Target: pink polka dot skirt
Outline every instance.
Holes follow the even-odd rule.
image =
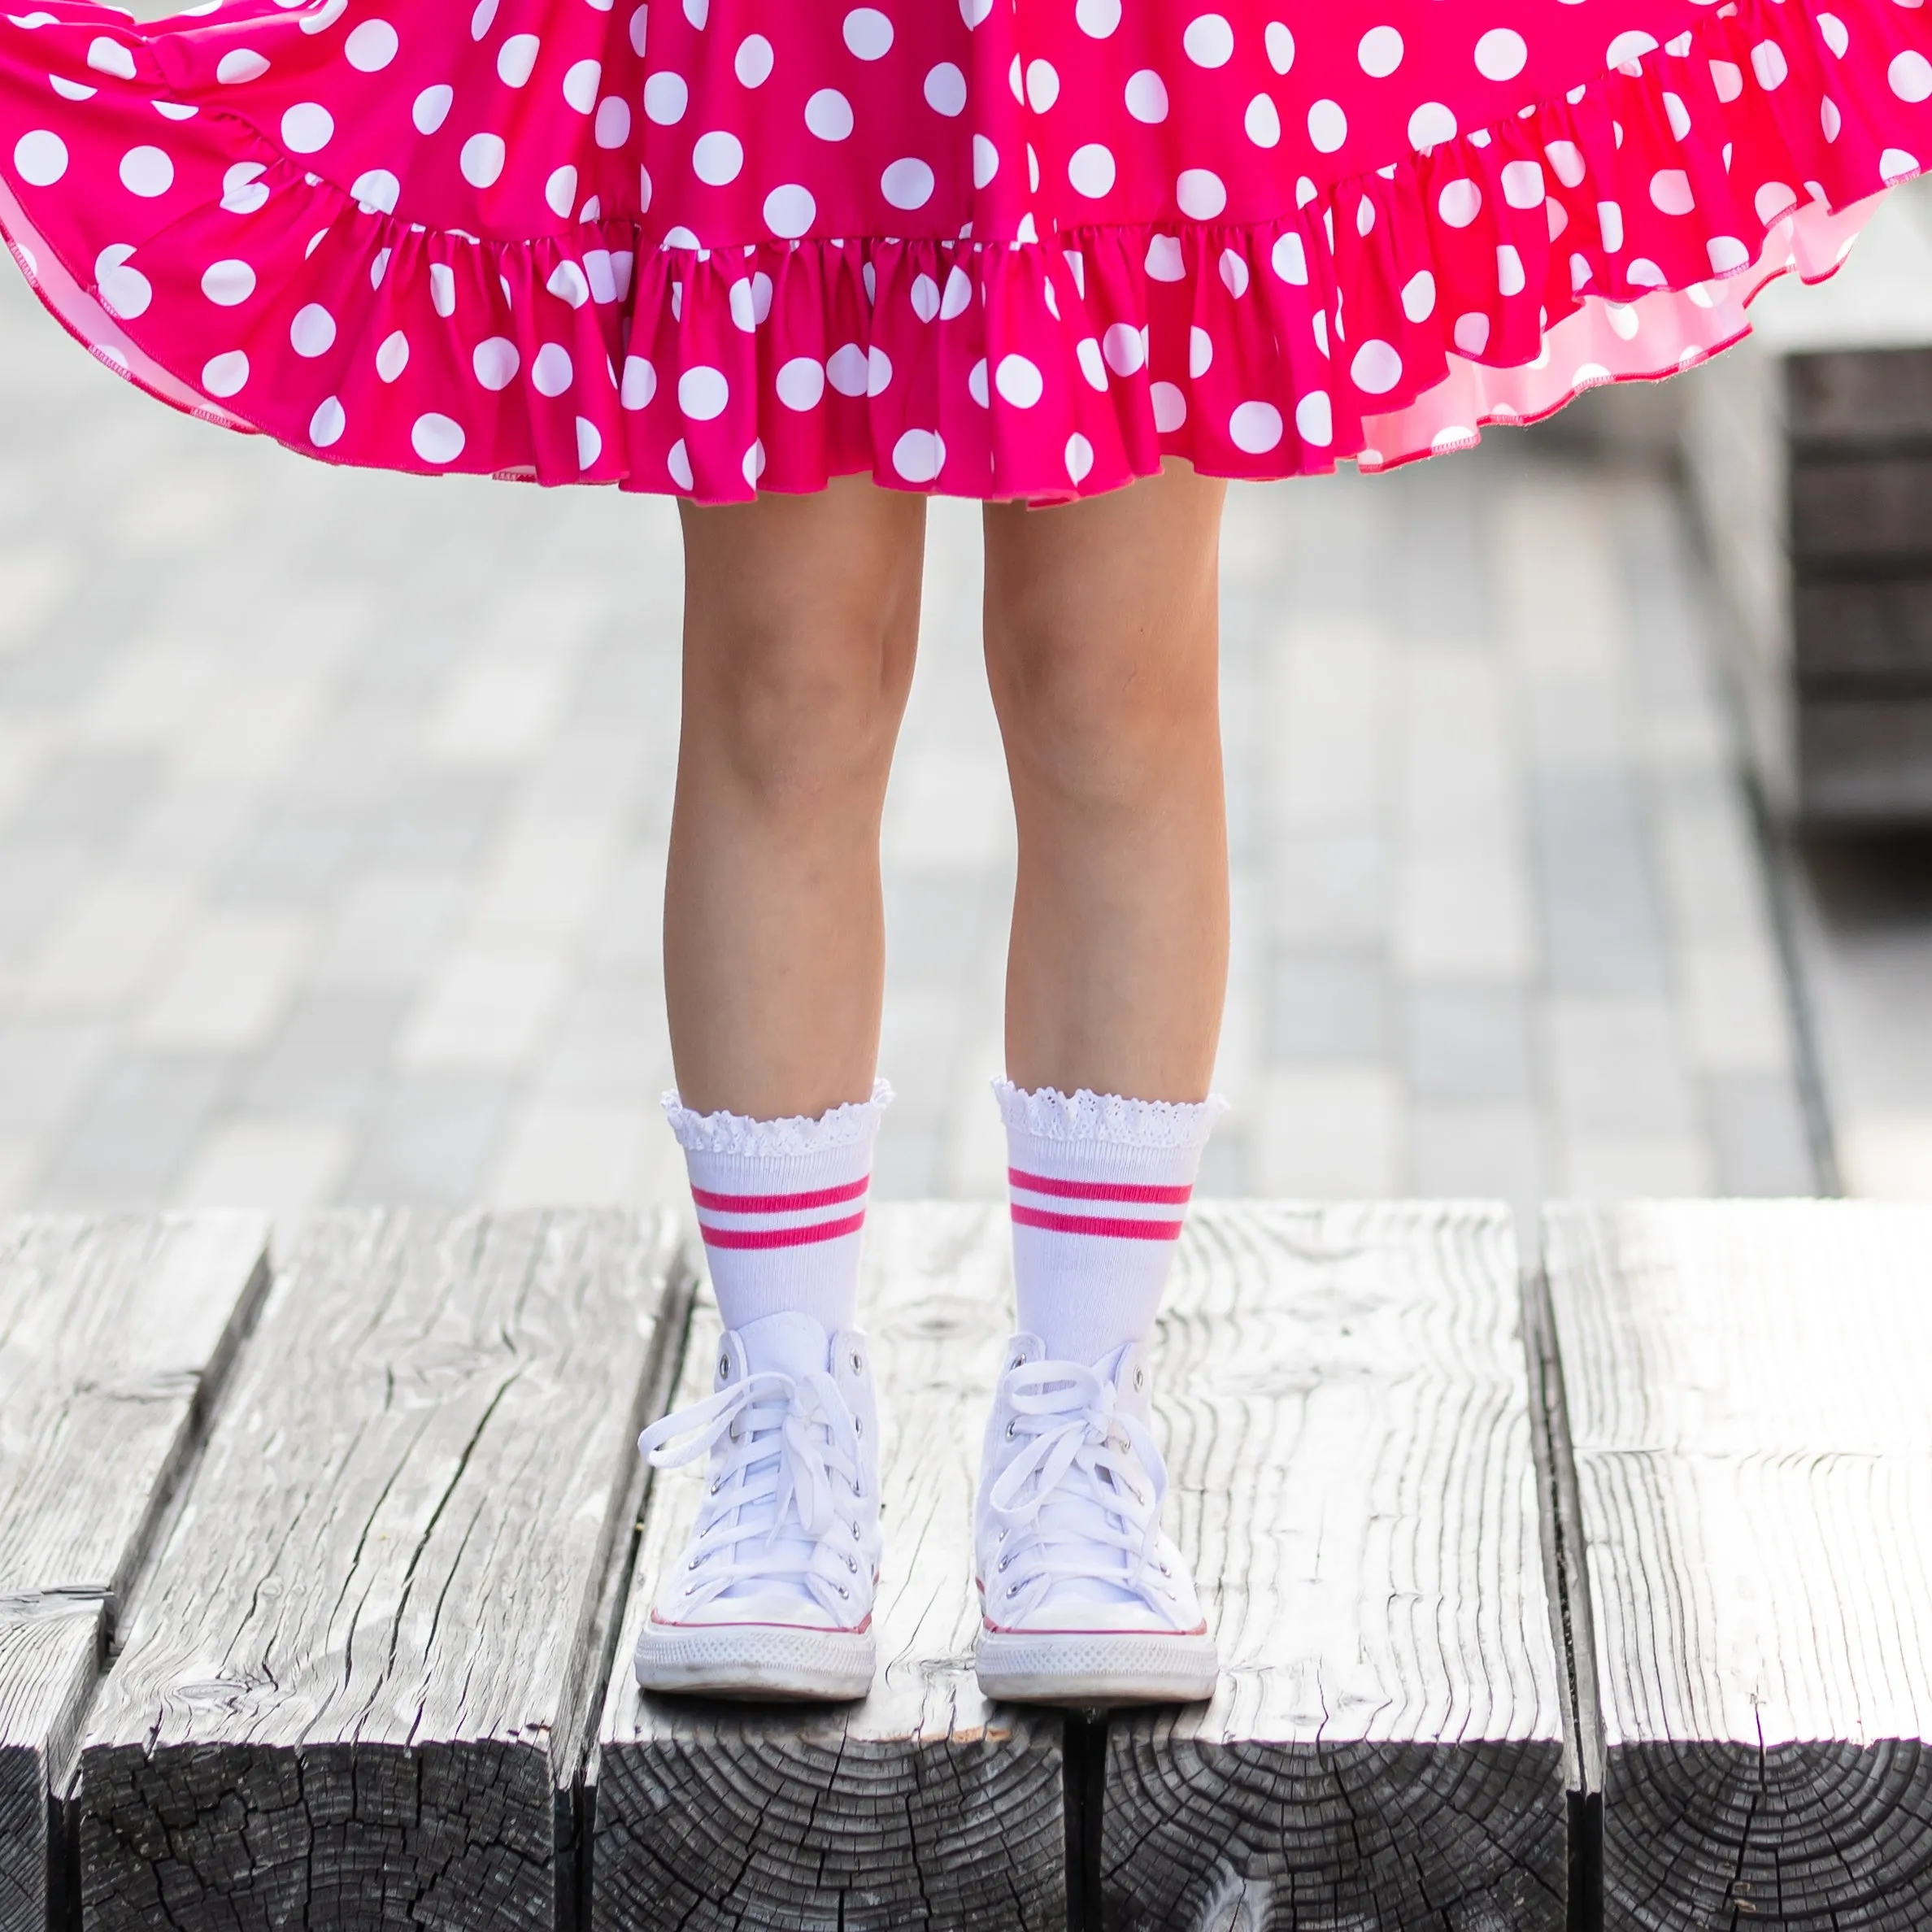
[[[1046,502],[1114,488],[1175,455],[1215,475],[1257,478],[1391,463],[1473,442],[1483,423],[1532,420],[1595,382],[1672,372],[1744,333],[1747,301],[1773,275],[1830,273],[1876,194],[1932,158],[1932,9],[1896,0],[215,0],[148,27],[92,0],[22,0],[0,23],[0,224],[42,298],[99,358],[177,407],[331,461],[429,472],[480,472],[732,500],[860,472],[907,489]]]

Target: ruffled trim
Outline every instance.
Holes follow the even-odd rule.
[[[1005,1127],[1043,1139],[1066,1142],[1103,1141],[1126,1147],[1196,1151],[1205,1144],[1216,1120],[1229,1108],[1225,1099],[1216,1094],[1199,1103],[1145,1100],[1081,1089],[1069,1095],[1051,1088],[1025,1091],[1003,1077],[990,1083]]]
[[[894,1097],[888,1082],[877,1079],[868,1102],[843,1103],[816,1117],[792,1116],[763,1120],[723,1111],[703,1115],[685,1107],[676,1090],[665,1092],[660,1102],[676,1139],[688,1151],[771,1159],[809,1155],[870,1142],[877,1135],[883,1112]]]
[[[1777,273],[1819,279],[1836,268],[1872,195],[1917,173],[1932,146],[1932,107],[1914,96],[1932,40],[1925,10],[1876,0],[1735,0],[1661,47],[1631,35],[1622,65],[1512,117],[1314,192],[1303,206],[1264,223],[1065,228],[1040,242],[863,239],[671,247],[635,216],[581,223],[569,236],[505,241],[425,228],[365,203],[285,155],[238,112],[205,103],[184,129],[224,193],[142,237],[89,232],[89,198],[23,187],[16,160],[0,153],[0,224],[42,298],[102,359],[176,406],[332,461],[437,474],[461,470],[742,501],[759,487],[800,492],[856,471],[901,489],[1047,501],[1099,493],[1182,456],[1207,474],[1257,479],[1326,472],[1345,459],[1375,469],[1473,442],[1484,423],[1532,420],[1598,383],[1670,373],[1745,333],[1744,302]],[[240,348],[189,302],[155,303],[154,289],[193,290],[240,212],[280,232],[262,323]],[[51,0],[28,49],[0,66],[19,124],[54,56],[73,65],[107,11]],[[482,347],[420,370],[408,411],[386,398],[376,348],[399,330],[429,342],[454,309]],[[136,80],[87,73],[96,117],[121,111],[148,125],[162,83],[153,38]],[[289,317],[315,308],[330,322],[329,346],[291,354]],[[1023,407],[986,374],[1025,361]],[[1231,347],[1194,368],[1202,338]]]

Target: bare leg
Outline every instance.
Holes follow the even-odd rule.
[[[686,566],[683,715],[666,888],[665,981],[675,1069],[685,1106],[765,1118],[816,1114],[871,1092],[879,1038],[885,951],[878,843],[885,789],[916,651],[925,501],[846,477],[814,497],[768,495],[749,505],[682,510]]]
[[[1042,511],[1007,503],[987,507],[986,639],[990,681],[1003,733],[1019,829],[1019,870],[1007,982],[1007,1073],[1016,1084],[1172,1100],[1199,1100],[1208,1092],[1225,995],[1228,941],[1227,851],[1217,695],[1217,551],[1224,486],[1178,463],[1117,494]]]

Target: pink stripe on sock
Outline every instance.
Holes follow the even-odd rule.
[[[856,1199],[867,1193],[870,1177],[863,1177],[853,1182],[818,1190],[788,1194],[742,1194],[721,1193],[693,1186],[690,1191],[696,1207],[716,1212],[748,1214],[799,1212],[838,1204]]]
[[[807,1224],[794,1227],[760,1229],[718,1229],[700,1221],[700,1232],[707,1247],[759,1250],[785,1248],[820,1243],[859,1232],[865,1219],[864,1210],[840,1220]]]
[[[1064,1234],[1147,1240],[1177,1240],[1182,1230],[1182,1222],[1067,1215],[1035,1209],[1016,1202],[1011,1208],[1012,1221],[1019,1225]]]
[[[1039,1176],[1009,1167],[1007,1180],[1012,1187],[1055,1198],[1080,1200],[1103,1201],[1128,1204],[1186,1204],[1191,1198],[1192,1186],[1071,1180]]]

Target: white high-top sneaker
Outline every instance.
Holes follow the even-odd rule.
[[[829,1334],[808,1315],[784,1312],[723,1335],[711,1398],[646,1428],[638,1446],[655,1468],[677,1466],[709,1451],[709,1487],[685,1551],[663,1577],[636,1650],[636,1677],[644,1689],[746,1697],[845,1699],[866,1695],[876,1667],[872,1617],[881,1545],[877,1411],[867,1340],[854,1329]]]
[[[993,1699],[1064,1704],[1201,1701],[1213,1695],[1216,1656],[1183,1557],[1159,1526],[1167,1472],[1151,1431],[1151,1377],[1145,1343],[1126,1343],[1094,1365],[1046,1360],[1037,1336],[1014,1338],[986,1430],[976,1515],[976,1560],[983,1616],[976,1661],[981,1688]]]

